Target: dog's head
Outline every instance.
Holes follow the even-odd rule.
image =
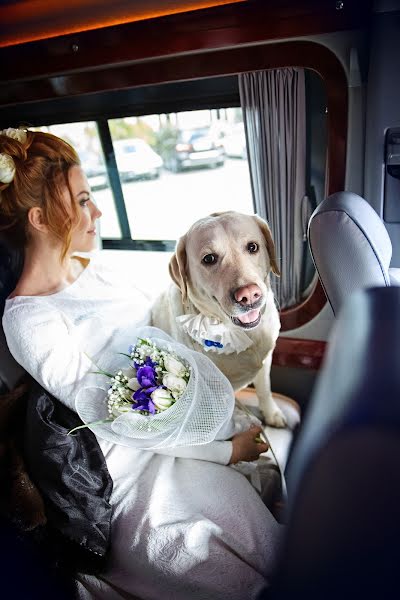
[[[246,329],[252,329],[259,324],[268,297],[271,293],[269,279],[270,272],[280,275],[275,254],[275,249],[270,230],[266,222],[256,215],[246,215],[232,211],[215,213],[194,223],[187,233],[178,241],[176,249],[169,266],[171,277],[180,288],[184,302],[188,298],[202,314],[233,322],[236,326]]]

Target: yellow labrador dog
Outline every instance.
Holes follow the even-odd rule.
[[[155,302],[152,308],[152,324],[167,332],[178,341],[196,350],[207,354],[231,382],[235,390],[254,382],[262,413],[266,422],[277,427],[285,427],[285,418],[271,396],[270,371],[272,354],[280,328],[280,322],[269,280],[271,271],[279,276],[273,240],[267,223],[258,216],[229,211],[213,214],[196,222],[178,242],[169,266],[170,274],[174,282]]]

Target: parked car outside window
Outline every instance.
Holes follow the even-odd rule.
[[[225,134],[223,141],[224,146],[227,157],[247,159],[247,151],[245,135],[244,127],[244,123],[236,123],[232,128],[230,132]]]
[[[96,191],[108,187],[109,185],[107,174],[105,166],[100,157],[96,152],[80,151],[79,155],[81,162],[83,171],[84,171],[88,180],[91,190]]]
[[[156,179],[160,176],[163,165],[163,160],[151,147],[148,143],[141,139],[136,138],[119,140],[113,142],[117,165],[121,181],[124,182],[137,179]]]
[[[209,127],[205,127],[191,130],[184,130],[180,132],[175,146],[167,159],[166,164],[167,168],[175,172],[194,167],[215,167],[224,165],[225,159],[225,151],[221,139],[211,131]]]

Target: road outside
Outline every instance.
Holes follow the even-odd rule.
[[[215,211],[236,210],[247,213],[254,213],[251,193],[250,180],[247,161],[239,159],[227,159],[224,166],[213,169],[203,168],[175,174],[164,170],[159,179],[151,181],[137,181],[122,184],[132,237],[141,240],[174,240],[183,235],[194,221]],[[113,198],[110,189],[94,191],[94,199],[103,213],[101,221],[101,233],[104,238],[119,238],[120,234]]]

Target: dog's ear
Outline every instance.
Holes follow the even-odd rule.
[[[176,247],[175,252],[171,259],[169,263],[169,272],[172,279],[179,288],[180,288],[182,296],[183,303],[187,297],[187,283],[186,264],[187,260],[186,251],[186,235],[178,240]]]
[[[262,232],[266,242],[266,245],[270,260],[271,268],[275,275],[280,276],[280,271],[277,262],[274,242],[272,236],[270,229],[266,221],[257,215],[254,215],[254,218],[259,226]]]

